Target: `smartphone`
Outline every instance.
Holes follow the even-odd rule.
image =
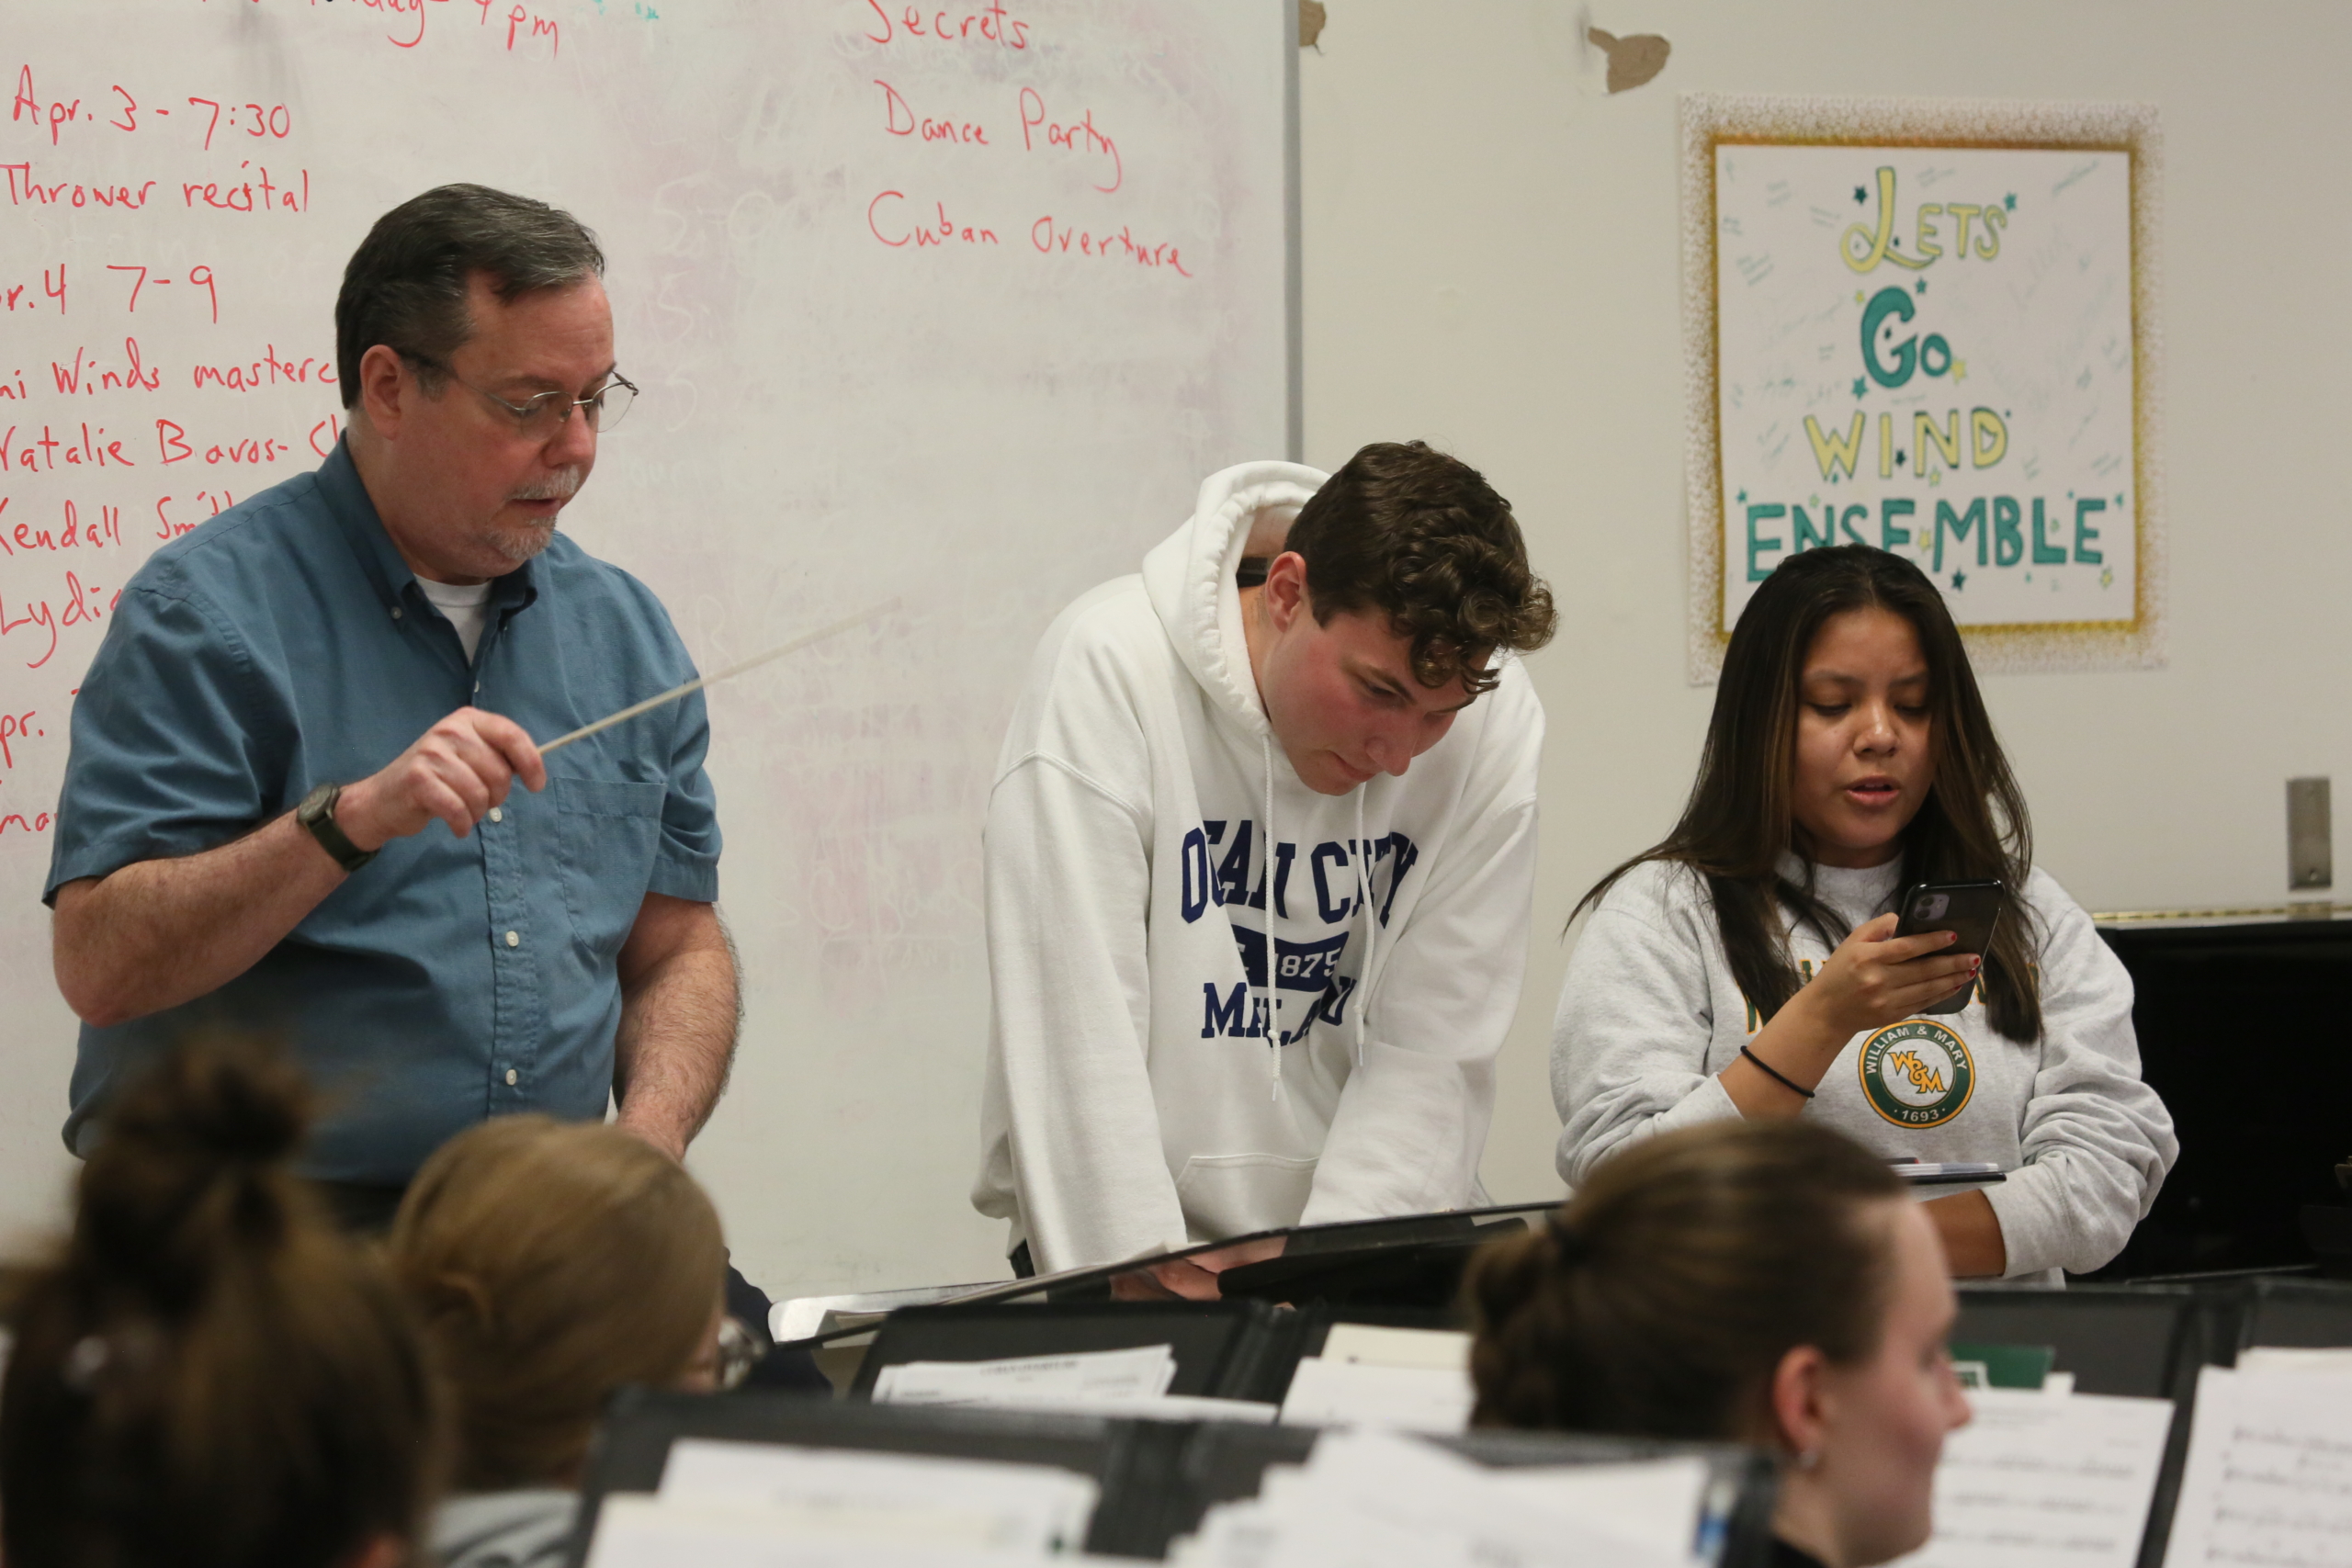
[[[1896,937],[1910,937],[1936,931],[1952,931],[1958,939],[1947,951],[1982,955],[1987,952],[2004,898],[2004,886],[1998,881],[1914,885],[1901,897]],[[1942,1015],[1959,1012],[1966,1007],[1974,983],[1973,979],[1942,1001],[1917,1010],[1923,1014]]]

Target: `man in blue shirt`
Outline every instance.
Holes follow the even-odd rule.
[[[254,497],[159,550],[129,583],[77,700],[49,886],[60,987],[84,1021],[65,1137],[83,1149],[111,1084],[143,1049],[208,1021],[265,1028],[289,1039],[329,1101],[309,1158],[351,1209],[386,1211],[426,1154],[483,1117],[526,1111],[591,1119],[616,1099],[620,1123],[679,1158],[723,1090],[738,1024],[736,969],[714,905],[720,838],[704,761],[708,727],[698,694],[605,731],[544,761],[535,744],[693,677],[693,665],[652,592],[555,533],[557,514],[592,471],[598,439],[635,390],[616,371],[601,252],[569,214],[480,186],[449,186],[417,197],[381,218],[349,264],[335,311],[345,439],[320,468]]]

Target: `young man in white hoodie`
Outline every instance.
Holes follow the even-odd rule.
[[[977,1208],[1009,1222],[1015,1265],[1050,1272],[1269,1228],[1472,1206],[1494,1097],[1493,1062],[1517,1006],[1530,914],[1543,712],[1516,654],[1543,645],[1555,616],[1507,503],[1466,464],[1415,443],[1368,446],[1335,475],[1273,461],[1238,466],[1205,480],[1193,519],[1147,556],[1141,574],[1104,583],[1067,608],[1042,640],[1002,750],[987,823],[986,894],[993,1006]],[[1162,1281],[1188,1293],[1214,1294],[1208,1272],[1173,1269]]]

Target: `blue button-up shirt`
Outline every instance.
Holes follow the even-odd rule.
[[[131,863],[213,849],[290,809],[318,783],[355,781],[384,767],[446,714],[467,704],[505,715],[544,740],[693,677],[695,671],[661,604],[644,585],[559,536],[538,558],[494,582],[489,620],[470,666],[456,629],[428,601],[387,534],[342,446],[318,469],[257,495],[159,549],[127,585],[75,705],[48,889]],[[64,1136],[81,1149],[112,1080],[142,1050],[209,1021],[265,1029],[290,1041],[327,1100],[309,1160],[313,1175],[345,1181],[400,1183],[446,1138],[487,1116],[526,1111],[594,1119],[607,1107],[620,1008],[616,959],[647,893],[715,901],[720,836],[706,772],[707,711],[698,694],[579,742],[552,757],[545,793],[520,788],[463,840],[436,820],[348,877],[251,970],[206,998],[114,1027],[82,1029]]]

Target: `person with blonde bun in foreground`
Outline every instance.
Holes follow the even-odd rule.
[[[1775,1568],[1870,1568],[1918,1548],[1929,1536],[1932,1480],[1946,1435],[1971,1419],[1946,1348],[1956,1301],[1934,1224],[1883,1164],[1844,1136],[1800,1121],[1718,1123],[1657,1136],[1603,1162],[1548,1226],[1490,1246],[1474,1260],[1464,1286],[1474,1321],[1475,1425],[1741,1441],[1778,1452],[1785,1461],[1773,1526]]]
[[[427,1159],[401,1202],[388,1243],[393,1273],[416,1305],[454,1398],[457,1434],[453,1495],[431,1529],[434,1551],[446,1568],[548,1568],[565,1561],[577,1507],[576,1487],[598,1416],[614,1391],[633,1384],[708,1391],[717,1387],[726,1255],[719,1222],[708,1198],[681,1166],[619,1126],[522,1115],[488,1122],[458,1135]]]
[[[311,1122],[311,1098],[300,1070],[254,1042],[212,1036],[179,1043],[131,1076],[109,1104],[80,1179],[72,1234],[53,1255],[8,1270],[2,1317],[13,1340],[0,1393],[0,1551],[10,1568],[391,1568],[409,1562],[441,1472],[443,1425],[439,1393],[406,1304],[377,1262],[343,1237],[291,1163]]]

